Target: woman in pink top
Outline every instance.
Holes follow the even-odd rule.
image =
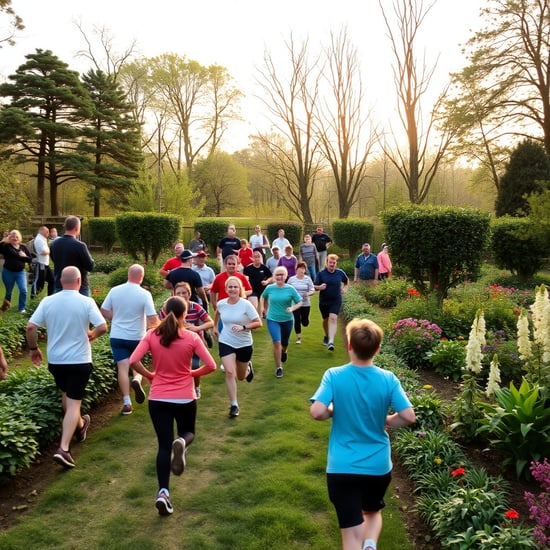
[[[379,267],[379,274],[378,279],[381,280],[385,279],[391,276],[392,264],[388,252],[388,245],[384,242],[381,247],[381,252],[377,256]]]
[[[215,370],[216,363],[198,334],[185,329],[185,319],[187,312],[187,304],[182,298],[175,296],[168,299],[164,307],[166,316],[155,329],[149,330],[130,357],[130,367],[140,373],[151,381],[151,388],[149,394],[149,412],[158,440],[158,448],[156,464],[159,490],[155,504],[160,515],[169,515],[173,513],[169,492],[170,469],[174,475],[180,475],[184,472],[186,449],[194,440],[197,405],[193,378],[203,376]],[[140,361],[147,352],[151,352],[154,370],[151,372],[141,365]],[[191,369],[193,354],[197,355],[204,364],[196,370]],[[174,420],[176,424],[178,438],[174,439]]]

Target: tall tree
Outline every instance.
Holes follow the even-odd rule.
[[[84,155],[74,159],[76,163],[73,167],[78,178],[90,184],[92,189],[88,192],[89,201],[94,207],[94,217],[101,216],[101,200],[105,197],[110,205],[116,208],[122,208],[127,205],[128,193],[138,176],[138,169],[142,161],[140,142],[140,126],[132,117],[132,108],[126,100],[124,93],[113,77],[100,70],[90,70],[82,79],[93,104],[93,113],[90,118],[90,123],[84,130],[84,136],[77,149]],[[106,197],[101,196],[106,192]]]
[[[313,224],[311,203],[316,177],[320,167],[319,145],[315,135],[315,112],[319,89],[319,75],[315,71],[317,63],[309,63],[307,41],[298,47],[292,37],[285,43],[290,62],[290,73],[286,79],[283,74],[283,68],[273,58],[269,52],[264,52],[264,65],[260,72],[258,82],[265,93],[265,99],[262,99],[270,114],[273,131],[255,136],[256,142],[266,154],[264,159],[277,186],[281,200],[299,219],[308,224]]]
[[[58,194],[58,187],[65,182],[76,179],[72,169],[74,157],[80,155],[76,150],[83,126],[92,113],[92,105],[87,92],[80,81],[78,73],[69,70],[68,66],[49,50],[37,49],[35,53],[26,56],[27,61],[17,69],[15,74],[9,77],[10,82],[0,84],[0,97],[10,97],[12,102],[0,111],[0,141],[9,145],[4,152],[18,163],[33,161],[36,165],[37,196],[36,213],[42,216],[45,212],[45,184],[49,181],[50,193],[50,210],[52,215],[59,215]]]
[[[436,176],[437,171],[452,138],[452,128],[446,124],[441,125],[437,133],[438,118],[436,114],[440,109],[446,90],[440,94],[434,105],[430,105],[430,114],[426,115],[423,105],[436,68],[437,62],[430,67],[418,61],[416,54],[416,45],[420,28],[437,0],[425,5],[423,0],[394,0],[393,9],[396,21],[393,25],[383,5],[382,0],[378,0],[388,33],[395,62],[393,66],[394,80],[398,98],[398,110],[401,123],[406,135],[407,149],[400,148],[399,138],[392,132],[395,145],[394,149],[383,147],[389,160],[399,171],[407,187],[411,203],[418,204],[423,203]]]
[[[541,182],[550,182],[550,159],[546,154],[542,144],[529,140],[525,140],[517,146],[510,156],[510,160],[502,177],[495,205],[496,216],[510,215],[515,216],[525,216],[530,214],[530,208],[528,199],[529,195],[542,193],[543,188]]]
[[[461,96],[465,102],[469,101],[472,87],[484,91],[485,96],[497,98],[488,103],[484,117],[490,122],[498,121],[499,125],[506,124],[509,132],[518,136],[540,140],[544,145],[546,152],[550,156],[550,0],[489,0],[480,12],[486,23],[485,27],[475,33],[467,43],[468,65],[463,73],[468,77],[462,80]]]
[[[317,119],[318,130],[317,137],[320,143],[323,153],[331,168],[337,190],[339,218],[347,218],[352,208],[359,198],[359,192],[364,179],[368,158],[377,139],[376,133],[372,128],[366,131],[366,123],[370,117],[363,114],[363,90],[357,49],[350,44],[346,28],[337,35],[331,33],[330,47],[326,48],[327,66],[323,72],[330,91],[318,108]]]
[[[0,0],[0,49],[4,44],[15,45],[15,36],[18,31],[24,30],[25,26],[23,25],[23,21],[21,17],[17,15],[11,6],[13,0]]]

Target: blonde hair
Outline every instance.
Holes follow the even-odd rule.
[[[228,277],[225,283],[225,287],[226,291],[228,286],[230,282],[237,282],[239,286],[240,291],[239,294],[241,298],[246,298],[246,296],[242,282],[239,277],[233,276],[229,276],[231,277]]]
[[[383,336],[383,330],[373,321],[366,319],[355,318],[346,325],[346,335],[348,342],[353,350],[358,359],[365,360],[371,359],[377,352],[381,344]]]

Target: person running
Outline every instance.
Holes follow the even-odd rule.
[[[174,289],[173,295],[181,297],[187,303],[187,313],[185,317],[185,328],[200,335],[210,348],[205,337],[205,331],[213,328],[213,320],[205,309],[199,304],[190,300],[191,293],[191,289],[189,284],[185,282],[179,282]],[[197,399],[201,399],[200,377],[195,377],[194,382]],[[194,353],[192,363],[192,369],[195,370],[199,368],[200,364],[200,358]],[[162,319],[166,316],[164,305],[158,316]]]
[[[175,296],[168,299],[165,305],[166,316],[156,328],[148,331],[130,357],[130,367],[151,381],[151,387],[148,400],[150,417],[158,439],[158,448],[156,462],[158,489],[155,505],[160,515],[166,516],[174,513],[169,491],[170,473],[180,476],[185,469],[187,449],[194,440],[197,409],[196,395],[192,378],[206,375],[216,369],[216,364],[199,335],[185,328],[186,303],[182,298]],[[141,360],[147,352],[151,353],[153,364],[153,373],[143,366]],[[192,370],[191,366],[193,354],[197,355],[204,364],[198,369]],[[178,437],[174,440],[174,421]]]
[[[122,405],[121,414],[125,416],[132,414],[133,408],[130,393],[129,364],[129,357],[145,334],[147,330],[157,325],[159,320],[155,310],[153,299],[149,291],[141,287],[144,276],[144,268],[138,264],[133,264],[128,268],[127,282],[111,288],[101,306],[100,310],[104,318],[111,321],[110,336],[110,343],[114,361],[117,367],[117,379],[122,399]],[[131,386],[134,391],[136,401],[139,405],[145,401],[145,395],[142,385],[142,375],[133,372]]]
[[[270,244],[268,238],[262,232],[260,225],[256,225],[254,229],[255,232],[254,235],[250,236],[249,242],[252,249],[260,249],[262,254],[262,263],[265,263],[266,259],[266,250],[270,249]]]
[[[47,344],[48,369],[53,376],[57,387],[61,390],[62,398],[63,417],[60,443],[53,457],[56,462],[68,469],[75,467],[75,462],[70,452],[70,445],[73,434],[79,442],[85,441],[91,420],[89,415],[81,416],[81,404],[84,397],[87,384],[93,368],[92,361],[91,342],[107,331],[107,323],[93,299],[80,293],[82,281],[79,269],[73,266],[68,266],[61,271],[60,281],[62,291],[43,298],[29,320],[25,330],[32,363],[39,366],[43,358],[41,351],[38,347],[38,329],[41,325],[46,327],[48,337]],[[89,330],[90,325],[94,326],[94,330]]]
[[[296,268],[298,261],[296,257],[293,253],[293,248],[290,244],[285,247],[285,254],[280,258],[278,262],[278,266],[284,266],[287,271],[288,277],[293,277],[296,273]]]
[[[222,299],[218,302],[214,321],[214,334],[218,339],[219,353],[225,373],[226,386],[230,402],[229,417],[234,418],[240,415],[240,410],[237,398],[237,386],[236,379],[251,382],[254,376],[254,372],[251,360],[253,349],[253,340],[251,331],[262,326],[262,321],[253,305],[246,299],[241,279],[235,276],[230,276],[225,283],[225,290],[227,297]],[[222,325],[220,331],[219,326],[220,320]]]
[[[316,420],[332,419],[328,448],[326,475],[329,498],[333,504],[337,514],[344,550],[358,549],[375,550],[382,527],[381,509],[385,506],[384,495],[390,483],[392,466],[390,440],[386,429],[407,426],[415,421],[415,414],[411,404],[398,379],[394,374],[374,365],[373,358],[380,350],[383,333],[381,328],[372,321],[365,319],[354,319],[345,327],[348,344],[349,364],[328,369],[324,374],[319,387],[311,398],[310,414]]]
[[[253,250],[249,243],[246,239],[241,239],[241,247],[238,252],[239,263],[243,269],[248,265],[252,264],[253,260]]]
[[[276,367],[275,376],[282,379],[283,373],[283,369],[282,364],[287,361],[287,350],[293,326],[293,312],[302,306],[302,299],[294,287],[285,283],[288,275],[286,268],[280,266],[275,269],[274,276],[275,283],[266,287],[261,297],[261,306],[262,314],[267,318],[267,324],[273,343],[273,354]]]
[[[309,318],[311,306],[310,297],[315,291],[312,279],[306,274],[307,267],[305,262],[298,262],[296,270],[296,275],[288,279],[288,284],[292,286],[296,289],[302,300],[302,306],[293,312],[294,318],[294,327],[297,337],[296,344],[301,344],[301,328],[309,326]]]
[[[15,285],[19,288],[18,308],[19,313],[25,313],[27,294],[27,274],[26,267],[32,263],[32,257],[26,246],[22,244],[21,232],[13,228],[8,234],[0,243],[0,252],[4,257],[4,263],[2,271],[2,280],[5,287],[5,295],[1,310],[6,312],[11,306],[12,293]]]
[[[252,292],[248,297],[249,300],[258,311],[259,300],[266,286],[273,280],[271,271],[262,262],[262,254],[260,248],[253,251],[253,263],[244,269],[243,273],[248,279],[252,288]]]
[[[174,250],[175,256],[167,260],[159,270],[160,277],[166,278],[169,273],[173,270],[182,266],[181,255],[184,250],[184,246],[182,242],[178,242],[174,244]]]
[[[299,259],[306,263],[309,274],[312,280],[314,280],[316,276],[318,269],[319,261],[318,257],[318,253],[316,247],[312,242],[311,235],[307,234],[304,237],[304,243],[300,245],[299,254]]]
[[[246,276],[237,271],[238,261],[238,257],[235,255],[230,255],[225,258],[224,263],[225,269],[216,276],[210,290],[210,301],[215,311],[217,306],[218,301],[228,296],[226,289],[226,282],[229,277],[234,276],[238,278],[241,282],[246,296],[252,294],[252,288]]]
[[[220,240],[217,247],[217,254],[219,258],[221,255],[222,265],[226,257],[230,255],[237,255],[239,250],[241,247],[241,243],[240,239],[236,236],[236,228],[234,224],[230,224],[227,229],[227,235]]]
[[[337,322],[342,303],[342,295],[347,291],[349,280],[345,272],[337,267],[338,256],[335,254],[330,254],[327,258],[326,268],[323,269],[318,273],[314,282],[314,289],[320,291],[319,298],[319,308],[323,321],[324,336],[323,345],[327,346],[329,351],[334,351],[334,339],[337,329]]]

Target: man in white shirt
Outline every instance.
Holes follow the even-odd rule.
[[[280,251],[284,251],[287,245],[288,246],[292,246],[288,239],[285,236],[285,232],[282,228],[278,230],[278,237],[273,240],[272,245],[272,250],[275,246],[278,247]]]
[[[48,334],[47,346],[48,368],[62,394],[62,402],[64,413],[60,445],[54,455],[54,460],[66,468],[73,468],[75,463],[70,451],[70,445],[73,434],[80,443],[85,440],[91,419],[89,415],[81,416],[81,404],[92,369],[91,342],[107,331],[107,325],[94,300],[79,293],[81,285],[81,274],[78,268],[71,266],[63,268],[60,277],[61,291],[43,299],[29,320],[26,330],[27,342],[33,364],[40,365],[43,358],[41,351],[38,347],[38,327],[45,326]],[[94,326],[93,330],[89,330],[90,324]]]
[[[207,253],[201,249],[194,258],[194,262],[191,268],[200,275],[203,285],[205,291],[208,298],[210,290],[212,284],[216,275],[213,269],[206,264]]]
[[[128,268],[128,277],[127,282],[112,288],[107,295],[101,307],[101,312],[107,320],[111,320],[110,342],[114,360],[117,364],[118,384],[123,398],[122,415],[131,415],[133,410],[130,394],[129,370],[130,370],[129,358],[148,329],[158,325],[158,318],[150,292],[140,286],[144,277],[144,268],[138,264],[134,264]],[[139,373],[134,373],[132,385],[137,403],[143,403],[145,399],[145,394],[141,385],[142,377]]]
[[[31,288],[31,298],[35,298],[43,289],[46,282],[48,286],[47,293],[48,297],[54,293],[54,279],[52,271],[49,265],[50,259],[50,249],[48,243],[49,229],[45,226],[41,226],[33,241],[33,247],[36,254],[36,262],[33,262],[35,273],[33,284]]]

